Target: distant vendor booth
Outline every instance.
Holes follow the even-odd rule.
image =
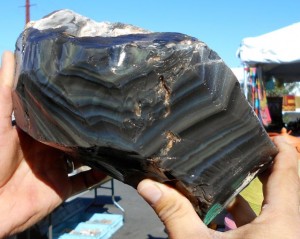
[[[241,45],[238,49],[237,54],[244,66],[244,82],[243,87],[245,95],[251,103],[255,111],[268,131],[280,131],[282,127],[286,127],[291,130],[296,134],[300,132],[300,49],[300,22],[299,22],[272,32],[255,37],[248,37],[243,39]]]

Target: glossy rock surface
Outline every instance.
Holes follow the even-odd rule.
[[[161,182],[170,183],[188,197],[201,217],[208,223],[222,208],[235,195],[252,180],[257,173],[269,165],[277,151],[242,94],[239,84],[231,71],[217,55],[202,42],[187,35],[176,33],[154,33],[132,26],[119,23],[96,23],[70,11],[58,11],[35,23],[31,23],[20,36],[16,46],[17,66],[16,83],[14,95],[15,114],[17,125],[37,140],[59,147],[90,166],[102,169],[112,176],[135,187],[142,178],[151,178]]]

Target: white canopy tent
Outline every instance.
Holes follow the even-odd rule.
[[[282,78],[285,82],[300,81],[300,22],[299,22],[272,32],[255,37],[249,37],[243,39],[240,47],[238,48],[237,55],[246,66],[260,66],[265,74],[271,75],[277,78]]]

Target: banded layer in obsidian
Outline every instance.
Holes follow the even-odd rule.
[[[239,84],[231,71],[213,50],[201,41],[181,33],[157,33],[143,32],[113,36],[90,36],[78,37],[75,33],[85,24],[74,24],[75,18],[69,17],[64,23],[58,16],[60,27],[53,29],[53,18],[49,19],[52,28],[37,29],[31,26],[23,32],[18,40],[16,49],[17,63],[16,88],[14,94],[14,111],[17,125],[35,139],[66,150],[86,164],[104,170],[110,175],[135,187],[144,177],[171,184],[186,195],[190,199],[198,213],[207,223],[223,208],[226,203],[253,179],[257,173],[269,165],[277,151],[242,94]],[[75,13],[62,11],[53,14],[73,14],[80,18]],[[110,27],[126,27],[126,25],[115,24]]]

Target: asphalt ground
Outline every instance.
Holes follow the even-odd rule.
[[[123,227],[118,230],[110,239],[167,239],[168,237],[164,230],[165,228],[151,207],[140,197],[135,189],[121,182],[114,180],[114,184],[115,196],[117,201],[125,211],[124,216],[124,223]],[[110,203],[106,203],[103,208],[107,208],[108,212],[113,213],[119,214],[122,212],[116,207]],[[110,194],[110,190],[106,190],[99,188],[101,189],[97,189],[97,194],[101,196]],[[109,182],[103,186],[110,186]]]
[[[96,213],[100,213],[119,214],[123,215],[124,221],[123,226],[116,231],[109,239],[168,239],[164,226],[152,209],[139,195],[135,189],[130,186],[116,180],[113,180],[114,184],[114,195],[115,200],[122,208],[124,212],[114,204],[112,199],[111,180],[105,183],[95,190],[86,191],[69,200],[63,204],[52,213],[51,216],[52,233],[49,234],[49,216],[25,232],[9,238],[10,239],[48,239],[50,234],[53,234],[53,239],[55,239],[55,229],[65,225],[70,219],[78,224],[87,219],[83,219],[82,215],[86,214],[88,215]],[[220,215],[220,221],[216,224],[222,224],[224,215]]]
[[[116,180],[113,180],[114,184],[114,193],[116,202],[124,209],[124,213],[119,208],[114,205],[112,198],[111,181],[109,181],[96,190],[86,191],[64,203],[51,214],[52,230],[50,234],[49,233],[49,217],[46,218],[26,231],[14,236],[8,238],[11,239],[47,239],[52,237],[49,237],[51,234],[53,239],[56,238],[55,232],[58,227],[68,228],[65,226],[69,220],[75,220],[78,225],[81,221],[82,215],[87,214],[99,213],[120,214],[124,217],[124,225],[116,231],[109,239],[167,239],[168,237],[164,230],[166,229],[152,209],[138,194],[134,188]]]

